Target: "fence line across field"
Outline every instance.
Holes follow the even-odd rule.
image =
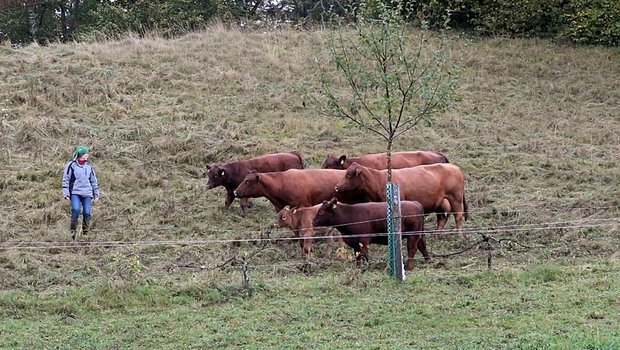
[[[199,245],[245,243],[275,242],[298,241],[308,239],[308,237],[260,237],[258,238],[232,239],[181,240],[134,241],[87,241],[69,242],[47,241],[8,241],[0,242],[0,249],[7,250],[55,249],[84,248],[104,248],[130,246],[134,247],[145,246],[178,245]],[[467,231],[466,234],[495,235],[493,236],[503,235],[516,232],[533,231],[539,231],[553,229],[590,228],[607,226],[620,227],[620,217],[605,219],[591,219],[598,221],[595,223],[583,222],[583,220],[536,224],[508,226],[501,228],[489,228]],[[456,230],[444,230],[446,231],[423,232],[423,234],[431,236],[448,235],[456,234]],[[387,236],[387,233],[377,233],[373,234],[345,235],[346,238],[374,237]],[[338,239],[342,235],[329,235],[323,236],[310,237],[315,240]],[[410,232],[403,232],[404,235]]]
[[[190,227],[186,228],[175,226],[145,226],[141,227],[132,225],[131,229],[137,230],[161,232],[168,231],[176,232],[194,230],[199,230],[203,232],[207,231],[215,233],[233,233],[239,230],[233,229],[210,228],[208,229],[201,228],[199,229]],[[517,213],[533,213],[546,212],[540,209],[532,210],[521,209],[523,210],[507,210],[487,209],[489,210],[468,211],[468,215],[472,215],[491,214],[501,216],[505,214],[510,215]],[[620,206],[606,206],[604,207],[590,207],[562,208],[558,209],[557,212],[576,211],[584,211],[603,212],[612,209],[618,209]],[[90,228],[92,232],[114,232],[125,231],[122,228],[116,229]],[[12,229],[7,232],[14,233],[31,232],[33,229]],[[402,216],[403,218],[417,216],[433,215],[435,213],[431,213],[427,214],[420,214],[409,216]],[[460,213],[464,214],[466,212],[447,212],[446,215],[452,215],[456,213]],[[372,220],[361,222],[355,222],[358,223],[371,222]],[[378,219],[374,221],[385,220],[383,219]],[[428,230],[425,232],[433,232]]]

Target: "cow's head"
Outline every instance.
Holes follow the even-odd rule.
[[[337,207],[338,206],[336,197],[328,201],[323,201],[316,215],[313,220],[312,224],[317,227],[324,226],[331,226],[333,219],[334,214]]]
[[[355,162],[346,170],[345,175],[341,181],[335,186],[335,191],[340,193],[345,192],[357,190],[361,188],[363,183],[363,166],[359,165],[359,164]]]
[[[207,188],[210,189],[220,186],[224,185],[225,180],[228,174],[224,166],[221,166],[217,164],[212,165],[207,165],[207,173],[208,179]]]
[[[330,154],[329,153],[327,157],[325,160],[322,165],[323,170],[324,169],[336,169],[340,170],[345,169],[344,165],[346,160],[346,155],[343,155],[338,158]]]
[[[262,187],[260,181],[261,174],[253,170],[246,176],[238,187],[234,191],[234,195],[239,198],[248,197],[258,197],[262,196]]]
[[[278,227],[282,227],[293,228],[293,215],[297,212],[297,208],[291,208],[291,207],[287,205],[281,210],[278,213],[276,217],[276,224],[274,224]]]

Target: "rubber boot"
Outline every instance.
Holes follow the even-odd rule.
[[[90,222],[85,220],[83,221],[82,230],[82,234],[83,236],[87,236],[89,231],[90,226]]]
[[[76,232],[78,221],[76,220],[72,220],[70,224],[70,231],[72,240],[75,240],[76,238]]]

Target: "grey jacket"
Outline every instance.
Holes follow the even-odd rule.
[[[64,197],[68,197],[72,194],[91,197],[99,197],[99,190],[97,177],[94,170],[91,165],[87,162],[80,166],[76,161],[70,161],[65,166],[62,179],[62,192]]]

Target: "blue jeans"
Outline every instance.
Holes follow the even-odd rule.
[[[71,208],[71,221],[73,222],[78,220],[80,213],[80,206],[82,206],[83,212],[83,222],[90,222],[91,212],[91,197],[87,196],[82,196],[73,194],[70,196]]]

